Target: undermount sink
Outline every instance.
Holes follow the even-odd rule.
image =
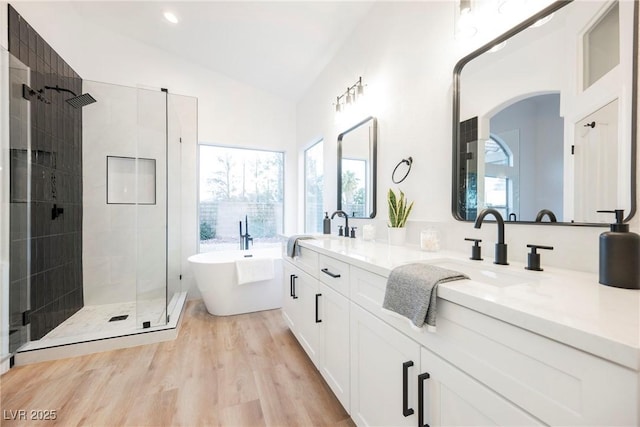
[[[516,273],[504,271],[504,267],[490,265],[483,262],[465,261],[454,259],[440,259],[426,262],[432,265],[466,274],[471,280],[495,286],[501,286],[503,287],[530,283],[534,280],[524,274],[520,275]]]

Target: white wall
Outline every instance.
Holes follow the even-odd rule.
[[[335,211],[336,136],[350,125],[336,123],[333,102],[346,86],[362,75],[369,97],[366,112],[379,117],[378,217],[372,222],[376,224],[379,238],[386,238],[386,192],[389,187],[399,187],[391,183],[391,172],[398,161],[409,156],[414,158],[413,168],[407,180],[399,186],[416,204],[408,225],[408,242],[418,244],[419,231],[428,224],[439,229],[443,247],[470,253],[465,237],[483,238],[485,254],[492,254],[497,232],[494,225],[486,224],[479,230],[474,229],[473,224],[455,221],[451,215],[452,97],[452,74],[455,63],[465,55],[517,23],[506,18],[492,28],[494,34],[486,33],[470,41],[457,41],[454,37],[454,2],[418,2],[376,3],[368,15],[298,104],[297,141],[300,152],[319,137],[325,137],[325,211]],[[604,228],[507,224],[506,240],[509,245],[509,259],[525,262],[528,243],[554,245],[555,251],[543,255],[543,264],[593,272],[598,271],[598,237]],[[632,230],[639,231],[637,215],[632,222]],[[355,220],[360,229],[363,221]]]
[[[68,2],[21,2],[14,5],[16,9],[63,58],[85,79],[132,86],[159,88],[164,87],[173,93],[198,97],[198,140],[210,143],[285,151],[285,232],[293,232],[295,228],[297,203],[296,197],[297,161],[295,142],[295,107],[294,103],[257,89],[147,45],[138,42],[81,19]],[[183,213],[182,230],[192,235],[183,243],[182,254],[184,259],[197,251],[197,206],[192,196],[197,194],[196,143],[184,143],[183,148],[183,194],[188,207]],[[191,271],[184,271],[183,281],[192,298],[198,296]]]

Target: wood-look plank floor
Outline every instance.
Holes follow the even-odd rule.
[[[13,368],[0,378],[0,424],[4,426],[27,425],[158,426],[354,426],[353,422],[332,393],[283,321],[280,310],[225,317],[210,316],[201,301],[190,301],[186,307],[178,337],[173,341],[153,344]],[[55,421],[31,421],[32,410],[39,411],[55,410]],[[19,410],[26,410],[27,420],[11,420]]]

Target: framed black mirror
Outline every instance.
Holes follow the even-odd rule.
[[[459,61],[453,71],[453,165],[452,210],[455,219],[472,222],[480,210],[491,207],[500,211],[506,220],[528,223],[556,221],[561,224],[604,225],[611,222],[610,215],[595,212],[604,209],[625,209],[626,222],[634,215],[636,208],[636,166],[638,10],[637,1],[594,0],[590,1],[559,1]]]
[[[369,117],[338,135],[337,154],[337,209],[346,212],[350,217],[359,218],[374,218],[376,214],[376,168],[377,146],[377,120],[373,117]]]

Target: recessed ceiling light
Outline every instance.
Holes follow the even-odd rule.
[[[178,23],[178,19],[176,15],[174,13],[167,11],[163,13],[163,15],[166,20],[171,23],[176,24]]]

